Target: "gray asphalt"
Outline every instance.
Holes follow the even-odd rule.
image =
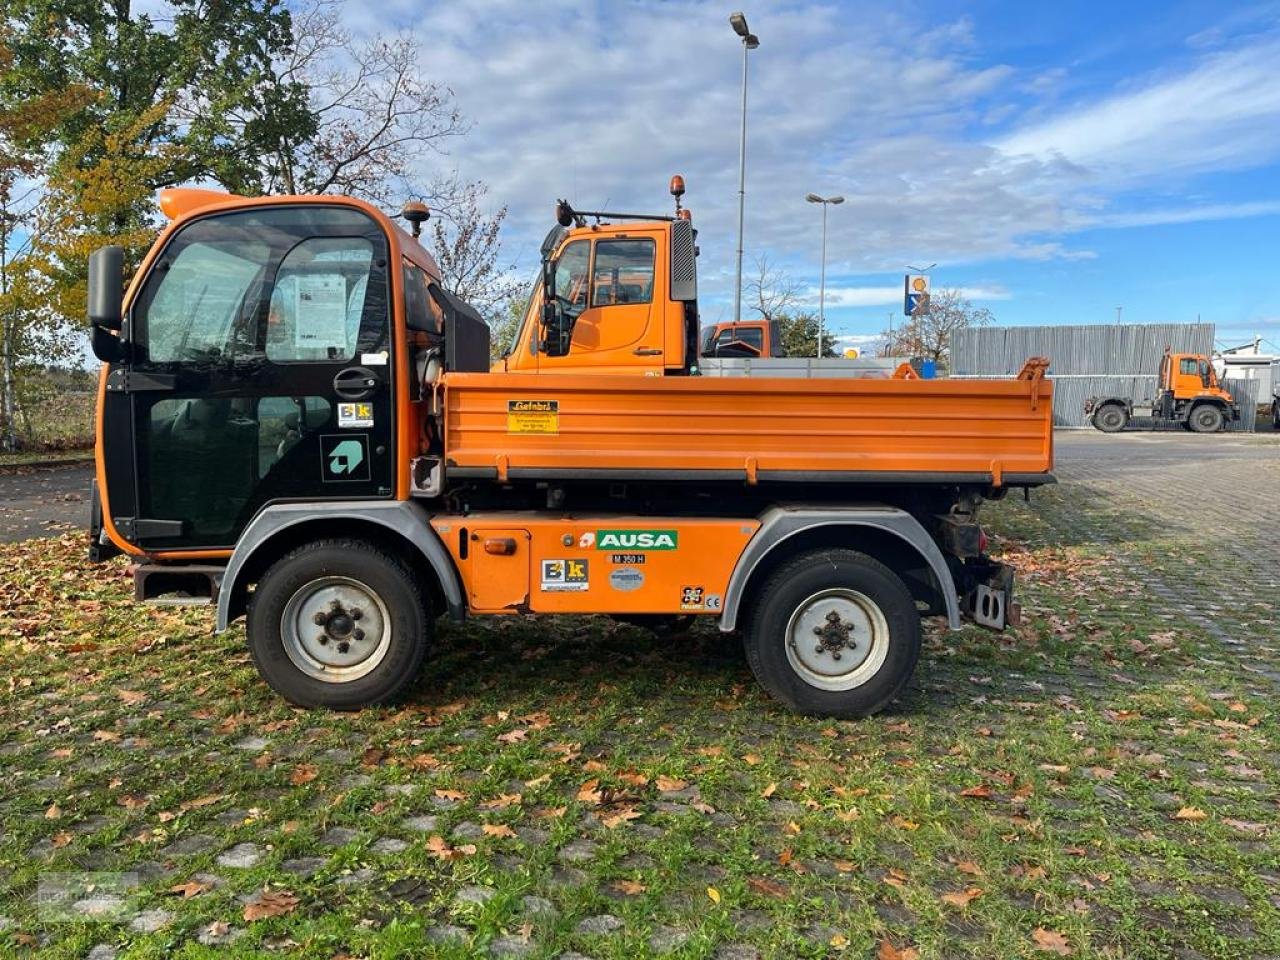
[[[87,529],[93,467],[91,463],[47,468],[22,468],[19,472],[0,472],[0,542],[13,542],[35,537],[56,536],[71,529]]]
[[[1071,482],[1073,464],[1123,463],[1128,470],[1140,469],[1143,464],[1191,464],[1208,461],[1235,460],[1274,460],[1280,457],[1280,433],[1197,435],[1183,431],[1131,432],[1109,435],[1092,430],[1058,430],[1055,436],[1056,469],[1062,482]],[[28,468],[16,473],[0,473],[0,542],[14,542],[34,537],[55,536],[71,529],[85,530],[88,522],[89,490],[93,472],[91,463],[49,468]]]

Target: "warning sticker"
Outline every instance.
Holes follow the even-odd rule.
[[[588,561],[584,559],[549,559],[541,561],[541,569],[540,587],[543,592],[580,592],[589,590]]]
[[[558,400],[509,400],[507,408],[507,432],[525,434],[555,434],[559,432]]]
[[[338,428],[370,428],[374,426],[373,407],[371,403],[338,403]]]
[[[680,608],[683,610],[700,610],[704,608],[704,588],[701,586],[684,586],[681,591],[681,597]]]

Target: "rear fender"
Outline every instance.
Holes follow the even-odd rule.
[[[752,582],[756,574],[792,552],[798,540],[816,532],[836,531],[849,547],[856,549],[859,531],[888,534],[899,539],[925,563],[935,579],[944,604],[949,626],[953,629],[961,628],[960,608],[954,578],[938,545],[916,518],[905,511],[884,505],[871,504],[845,507],[813,506],[777,506],[769,508],[760,518],[760,527],[739,558],[726,589],[723,613],[719,621],[720,630],[726,632],[736,629],[741,608],[749,590],[760,588],[759,578]]]

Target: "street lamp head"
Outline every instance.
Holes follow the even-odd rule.
[[[810,193],[806,195],[806,200],[811,203],[820,203],[824,202],[822,197],[814,193]]]
[[[842,196],[837,195],[828,199],[829,203],[836,205],[842,204],[844,202],[845,198]]]
[[[746,40],[750,35],[750,33],[745,16],[742,12],[734,12],[729,16],[729,21],[736,34]]]
[[[760,44],[759,38],[753,34],[749,34],[744,40],[745,45],[748,50],[754,50],[758,48]]]

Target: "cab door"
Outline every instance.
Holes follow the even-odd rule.
[[[253,516],[268,502],[389,497],[394,495],[393,361],[387,238],[373,218],[353,206],[273,205],[198,218],[175,233],[152,265],[125,319],[128,362],[113,364],[106,374],[102,430],[108,516],[120,537],[146,550],[220,549],[232,547]]]
[[[556,265],[555,291],[563,309],[575,317],[570,350],[557,358],[538,353],[538,372],[572,371],[579,373],[661,373],[665,364],[664,324],[654,306],[662,292],[655,290],[655,260],[657,245],[652,237],[627,235],[571,241],[562,251]]]

